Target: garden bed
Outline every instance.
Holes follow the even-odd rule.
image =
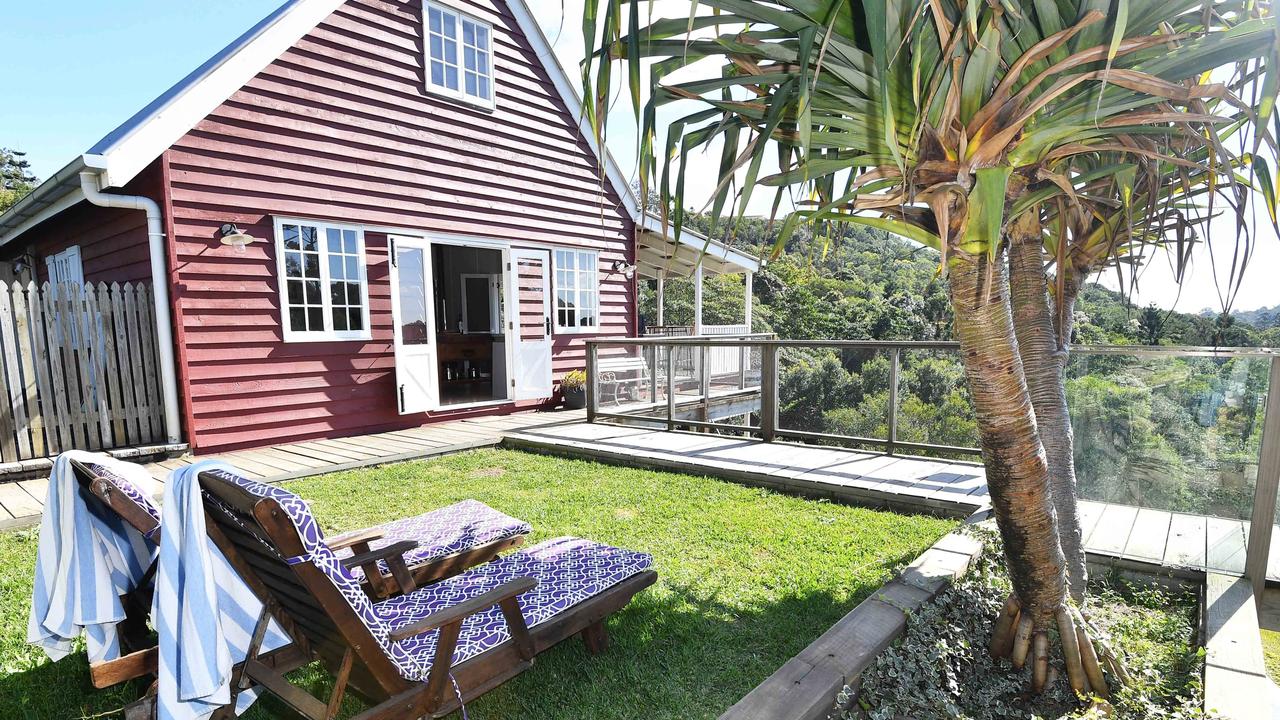
[[[601,656],[589,657],[579,642],[567,642],[540,656],[532,669],[468,705],[471,720],[589,718],[603,720],[712,719],[892,578],[894,571],[957,526],[954,520],[879,511],[805,499],[704,477],[618,467],[512,451],[481,450],[434,460],[350,471],[289,482],[286,487],[309,499],[326,532],[350,530],[472,498],[530,522],[536,530],[530,542],[570,533],[654,554],[659,581],[609,622],[613,646]],[[0,707],[3,715],[35,720],[118,716],[119,708],[144,690],[139,683],[91,692],[83,652],[54,663],[25,642],[37,534],[32,530],[0,534]],[[310,690],[323,695],[332,680],[312,667],[294,677]],[[267,698],[252,708],[245,718],[296,718]],[[348,699],[339,718],[349,717],[365,707],[357,698]]]
[[[1016,673],[1006,659],[994,660],[987,653],[992,626],[1009,588],[996,535],[973,528],[986,536],[986,548],[960,580],[909,618],[905,633],[862,674],[858,688],[848,688],[837,701],[836,717],[851,720],[888,720],[905,716],[922,720],[959,718],[977,720],[1030,717],[1053,719],[1092,716],[1075,700],[1060,666],[1043,695],[1029,696],[1030,667]],[[1199,644],[1200,604],[1195,592],[1172,593],[1168,590],[1102,578],[1094,585],[1087,610],[1095,627],[1107,634],[1134,678],[1130,684],[1115,691],[1109,709],[1115,718],[1202,718],[1204,653]]]

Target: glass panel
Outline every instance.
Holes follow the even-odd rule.
[[[429,341],[429,328],[427,318],[424,251],[420,248],[403,248],[397,248],[397,265],[399,270],[398,295],[400,310],[400,326],[399,330],[402,345],[426,345]]]

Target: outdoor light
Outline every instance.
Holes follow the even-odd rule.
[[[239,229],[234,223],[227,223],[220,226],[217,234],[220,238],[222,244],[232,246],[237,254],[243,254],[247,245],[255,241],[255,238]]]
[[[614,273],[622,273],[626,278],[630,279],[634,277],[637,267],[635,264],[627,263],[622,260],[615,260],[612,264],[612,269]]]

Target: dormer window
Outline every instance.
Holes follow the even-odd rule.
[[[426,83],[427,91],[490,108],[494,106],[494,93],[492,51],[492,27],[487,23],[438,4],[428,2],[424,4],[427,63]]]

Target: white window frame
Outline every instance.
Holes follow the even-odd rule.
[[[280,320],[284,343],[371,340],[370,315],[364,227],[322,220],[276,217],[274,221],[275,246],[280,303]],[[284,232],[282,228],[286,225],[310,226],[316,228],[320,260],[321,304],[323,316],[324,330],[295,331],[291,329],[289,316],[288,281],[285,264]],[[329,254],[326,232],[330,229],[356,232],[357,265],[361,292],[362,318],[362,330],[333,330],[332,311],[333,307],[330,283]]]
[[[572,248],[552,248],[552,280],[551,292],[553,323],[555,332],[561,334],[575,334],[598,333],[600,328],[601,305],[599,252],[595,250]],[[595,321],[591,326],[573,325],[562,325],[560,314],[560,297],[562,272],[571,272],[576,275],[573,291],[575,295],[575,308],[580,308],[582,292],[594,292]],[[592,285],[589,289],[581,287],[578,282],[587,271],[581,269],[581,259],[585,256],[592,257],[596,271],[590,277]],[[572,253],[575,257],[573,270],[561,267],[561,253]]]
[[[59,252],[45,257],[49,284],[55,286],[59,284],[72,283],[84,286],[83,266],[80,245],[72,245]]]
[[[427,92],[488,110],[495,109],[497,92],[494,51],[494,30],[492,24],[471,14],[444,4],[428,1],[423,3],[422,22],[424,82]],[[458,86],[456,90],[445,85],[432,82],[431,69],[432,64],[430,17],[431,9],[455,18],[455,36],[452,41],[456,51],[455,59],[458,76]],[[489,87],[489,98],[466,93],[465,43],[463,25],[465,21],[485,29],[488,36],[488,48],[484,50],[488,56],[487,76]],[[450,42],[443,37],[441,42]]]

